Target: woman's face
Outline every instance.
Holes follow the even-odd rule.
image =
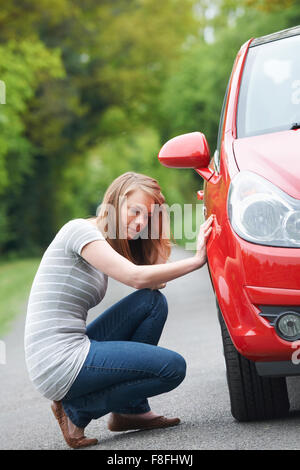
[[[125,234],[127,234],[127,239],[137,238],[138,233],[142,232],[148,223],[148,218],[153,214],[155,201],[151,197],[151,196],[141,190],[137,189],[125,196],[125,200],[122,205],[120,213],[121,219],[121,223],[125,230]]]

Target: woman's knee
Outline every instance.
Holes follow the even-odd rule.
[[[149,288],[143,288],[145,289],[140,289],[139,291],[145,300],[145,296],[149,296],[149,303],[147,302],[150,307],[149,312],[153,310],[161,316],[166,320],[166,319],[168,315],[168,302],[166,296],[159,290],[153,290]]]
[[[167,318],[168,312],[168,304],[166,296],[160,291],[158,290],[153,290],[152,293],[153,298],[152,307],[159,311],[161,315]]]
[[[186,371],[187,365],[185,360],[178,352],[168,350],[167,358],[165,358],[165,362],[160,375],[162,380],[169,382],[172,388],[179,385],[184,379],[186,375]]]
[[[184,357],[177,353],[175,353],[176,356],[174,360],[175,360],[175,367],[177,380],[178,380],[180,384],[184,379],[186,375],[186,371],[187,365],[185,360]]]

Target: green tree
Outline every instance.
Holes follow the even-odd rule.
[[[25,40],[19,43],[11,39],[6,45],[0,46],[1,63],[0,68],[0,76],[6,87],[6,102],[0,108],[0,195],[1,199],[0,220],[0,247],[9,240],[11,244],[16,240],[17,234],[13,228],[12,220],[7,219],[15,216],[10,212],[11,202],[19,199],[22,193],[21,188],[26,178],[34,172],[33,163],[33,156],[37,150],[26,134],[26,127],[24,123],[24,117],[28,111],[29,101],[33,98],[35,91],[40,83],[53,77],[57,78],[63,76],[63,69],[60,58],[59,51],[53,49],[50,53],[41,42],[30,43]]]
[[[37,86],[22,117],[22,123],[27,141],[35,150],[31,165],[31,171],[19,187],[19,194],[10,199],[8,212],[12,232],[16,239],[4,248],[11,249],[21,246],[26,249],[36,245],[45,246],[66,218],[68,202],[70,198],[64,176],[71,173],[79,180],[74,185],[80,186],[80,169],[86,167],[85,161],[88,150],[100,145],[103,139],[115,138],[123,132],[133,135],[142,126],[155,127],[160,92],[162,84],[170,72],[170,66],[183,52],[181,47],[187,35],[197,33],[198,22],[193,15],[194,0],[166,0],[160,4],[155,0],[117,0],[113,2],[105,0],[89,0],[84,2],[77,0],[21,0],[7,4],[0,0],[0,43],[5,47],[10,40],[31,42],[41,41],[49,52],[59,48],[65,74],[64,78],[44,80]],[[72,194],[75,209],[81,205],[76,203],[78,194]],[[124,167],[128,170],[133,162],[124,160]],[[19,225],[26,228],[25,233],[18,230]],[[29,166],[24,158],[24,167]]]

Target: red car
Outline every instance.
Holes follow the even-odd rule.
[[[242,45],[235,60],[224,99],[220,120],[217,147],[212,159],[204,133],[194,132],[178,136],[168,141],[161,149],[158,156],[160,163],[167,167],[192,168],[204,179],[204,191],[199,191],[198,197],[204,200],[204,217],[215,214],[216,222],[207,245],[208,265],[217,305],[222,334],[232,415],[239,421],[247,421],[282,417],[289,412],[289,400],[286,381],[287,376],[300,375],[300,163],[300,26],[257,38],[252,38]]]

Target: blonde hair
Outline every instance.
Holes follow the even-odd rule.
[[[139,238],[131,240],[120,238],[111,238],[105,235],[108,243],[120,254],[136,264],[155,264],[159,256],[165,261],[169,258],[171,251],[171,242],[164,229],[166,226],[170,234],[169,215],[164,205],[165,198],[157,181],[151,177],[143,174],[132,172],[126,172],[115,179],[107,189],[105,193],[97,215],[97,224],[100,231],[104,234],[108,231],[108,225],[113,226],[116,235],[119,233],[120,222],[119,218],[120,212],[120,206],[124,196],[138,189],[143,191],[153,199],[155,207],[159,208],[158,219],[158,226],[156,229],[156,238],[151,238],[151,225],[152,217],[148,216],[148,223],[145,228],[148,232],[146,238]],[[108,211],[107,213],[107,205],[113,206],[114,210],[114,221]]]

